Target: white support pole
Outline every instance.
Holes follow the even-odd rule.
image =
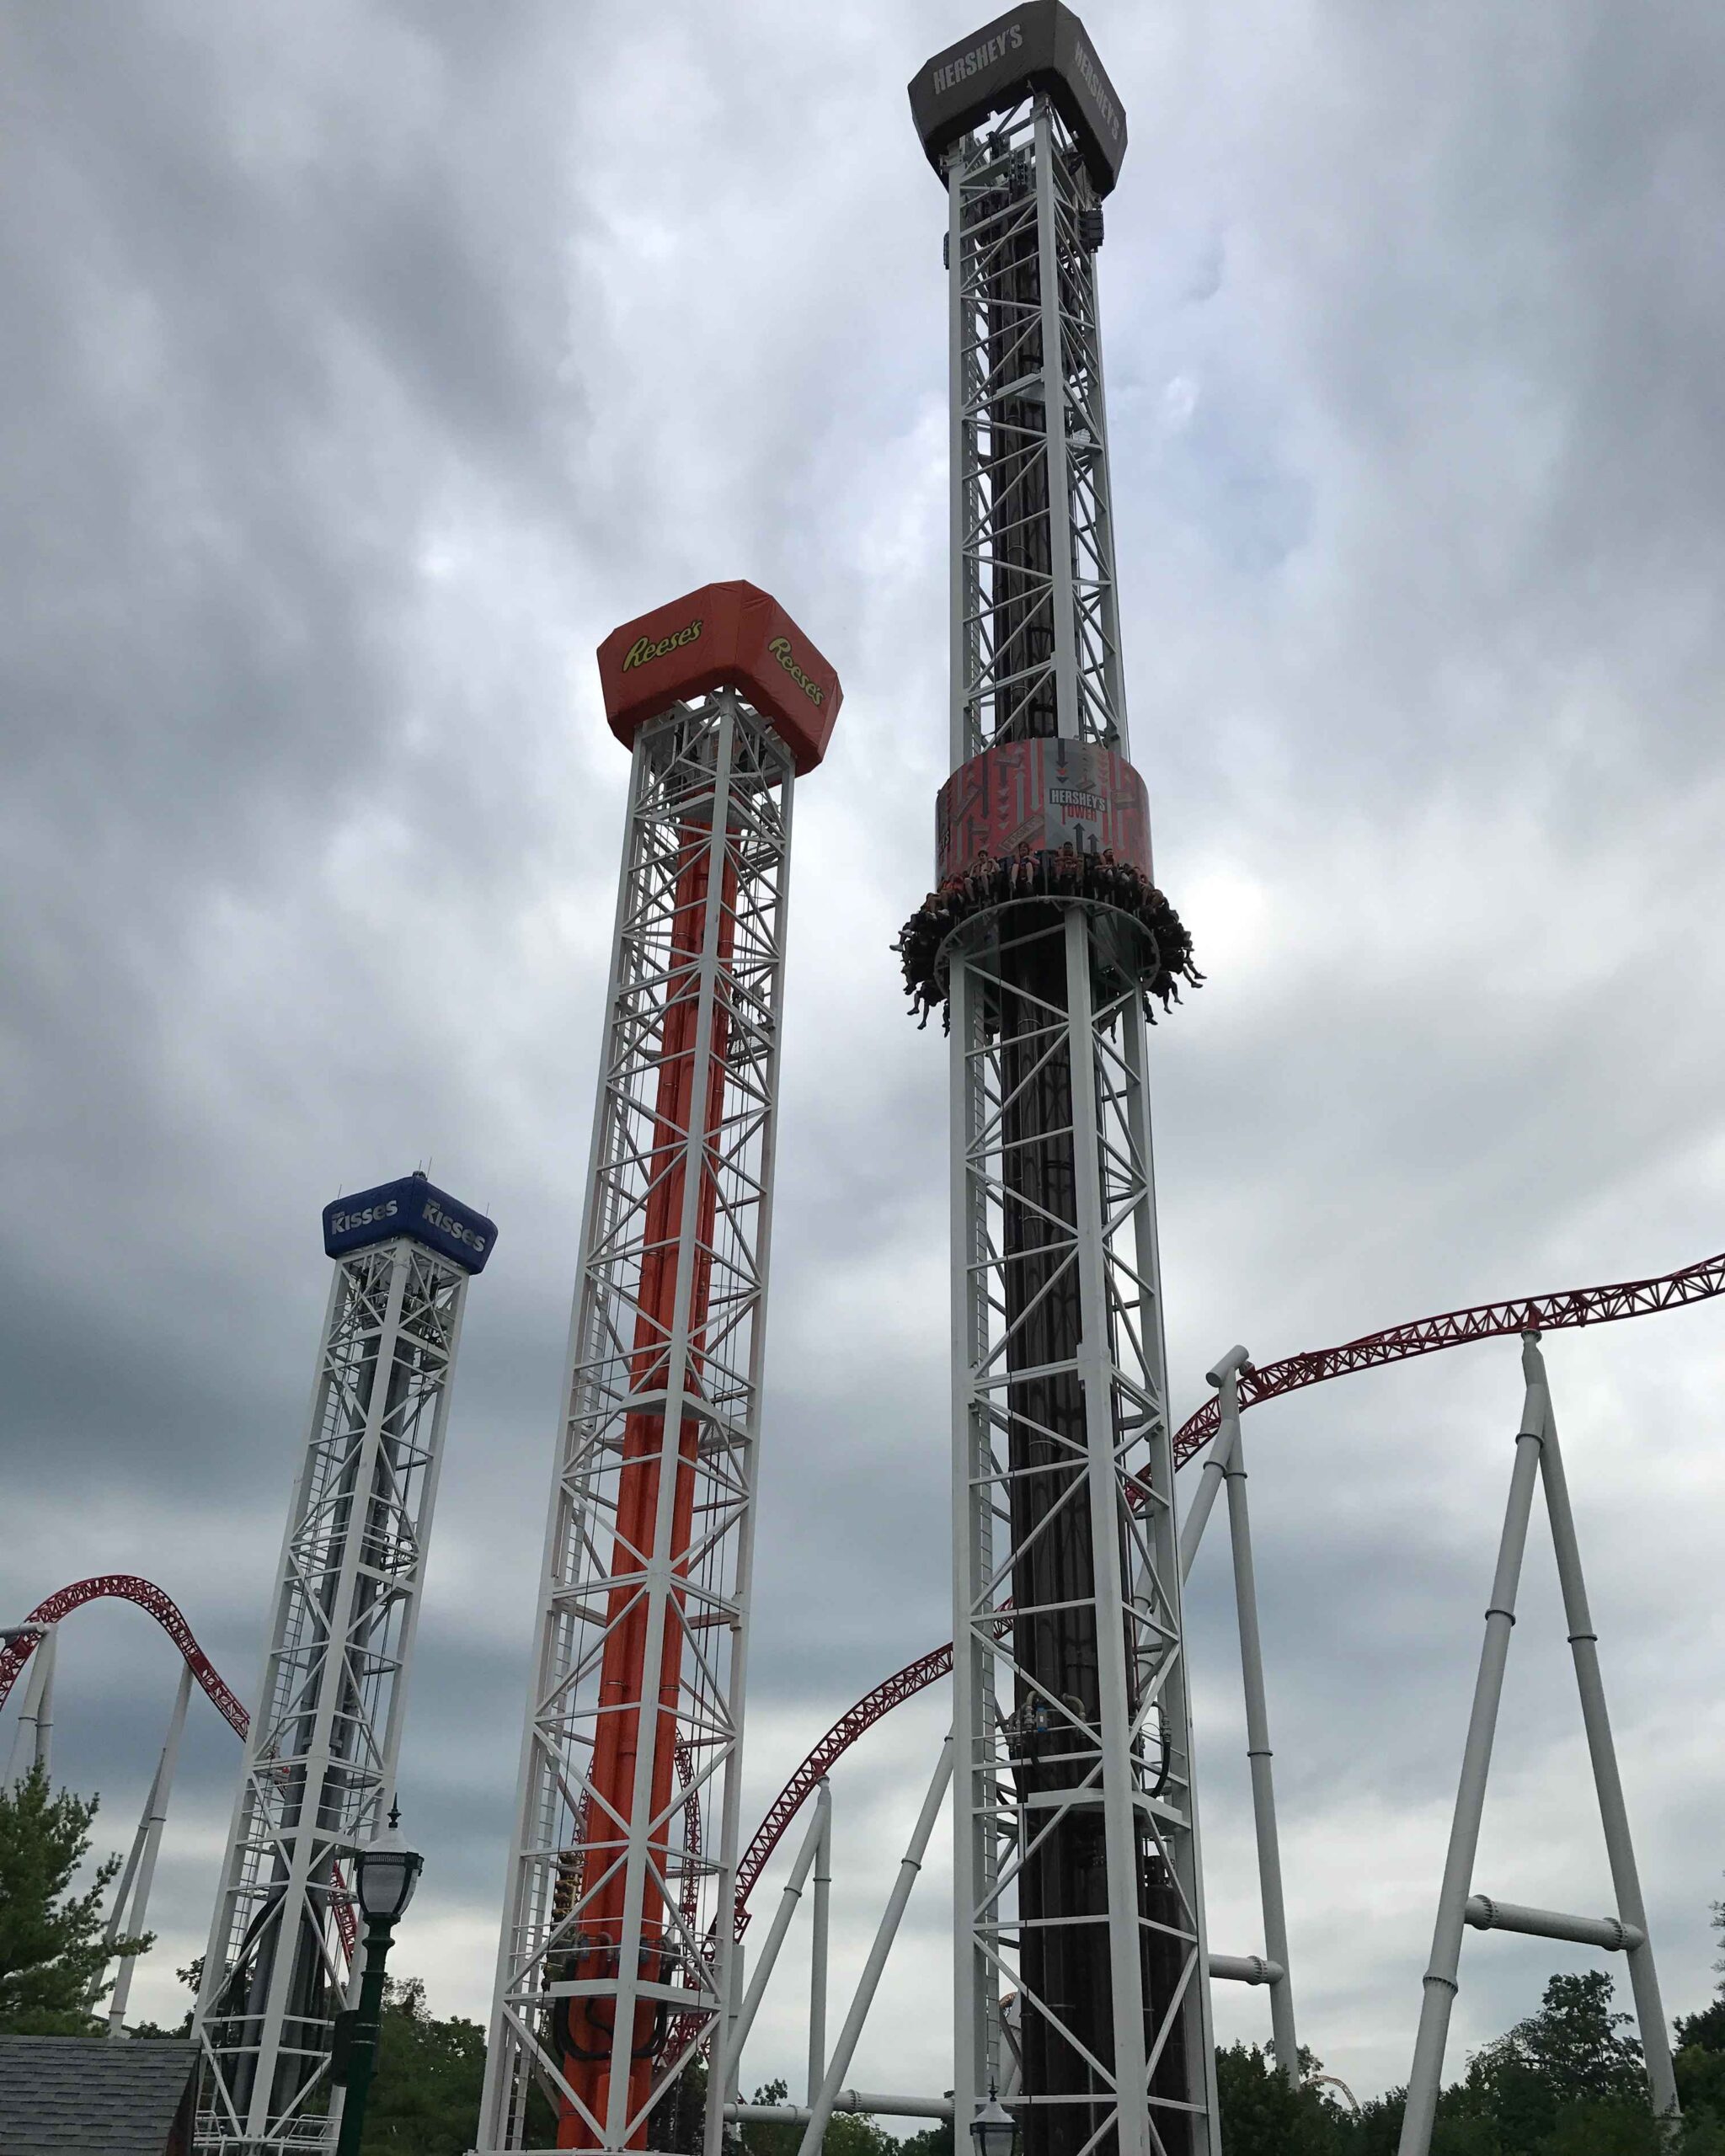
[[[841,2091],[831,2108],[835,2115],[873,2115],[936,2120],[951,2120],[954,2107],[952,2097],[918,2096],[849,2089]],[[724,2114],[728,2121],[805,2126],[814,2114],[809,2105],[727,2103]]]
[[[109,1945],[123,1933],[134,1937],[142,1934],[191,1689],[192,1671],[190,1664],[183,1664],[166,1736],[145,1807],[133,1853],[136,1861],[135,1883],[123,1877],[109,1921],[107,1935]],[[137,1956],[129,1954],[120,1958],[108,2014],[109,2038],[124,2036],[124,2018]],[[126,1908],[128,1886],[131,1887],[129,1912]]]
[[[829,1780],[823,1775],[816,1790],[818,1840],[811,1914],[810,1984],[807,2102],[811,2108],[816,2102],[825,2069],[825,2025],[828,1981],[830,1913],[831,1876],[831,1797]]]
[[[735,2003],[742,1998],[746,1981],[746,1948],[744,1941],[734,1940],[731,1955],[729,1996],[733,2003],[726,2020],[722,2073],[710,2069],[712,2079],[721,2081],[727,2101],[733,2103],[740,2100],[742,2046],[741,2007]]]
[[[1227,1473],[1238,1428],[1237,1414],[1233,1422],[1220,1421],[1201,1467],[1192,1502],[1181,1522],[1178,1545],[1179,1571],[1183,1584],[1188,1580],[1211,1511]],[[1248,1366],[1250,1358],[1245,1348],[1236,1346],[1220,1359],[1207,1375],[1207,1382],[1220,1388],[1225,1377]]]
[[[1273,1754],[1270,1742],[1238,1398],[1238,1362],[1210,1374],[1220,1396],[1223,1436],[1219,1434],[1218,1449],[1227,1444],[1226,1484],[1252,1792],[1266,1959],[1281,1972],[1269,1988],[1272,2025],[1278,2067],[1291,2085],[1299,2086],[1300,2073],[1290,1972],[1290,1967],[1273,1780]],[[1231,1355],[1245,1361],[1242,1349]]]
[[[45,1688],[51,1694],[51,1677],[56,1628],[40,1626],[39,1641],[33,1653],[8,1758],[6,1781],[8,1787],[22,1780],[40,1759],[42,1752],[39,1734]],[[51,1700],[48,1709],[51,1721]]]
[[[1597,1639],[1590,1614],[1571,1503],[1538,1335],[1530,1331],[1524,1336],[1524,1368],[1530,1386],[1539,1385],[1546,1404],[1541,1470],[1570,1643],[1620,1922],[1639,1935],[1637,1943],[1625,1947],[1654,2113],[1675,2118],[1679,2105],[1669,2036],[1598,1657]]]
[[[1529,1381],[1516,1440],[1516,1454],[1491,1595],[1428,1971],[1399,2146],[1399,2156],[1428,2156],[1452,2006],[1456,1994],[1460,1952],[1507,1655],[1547,1408],[1543,1381]]]
[[[751,1980],[733,2025],[727,2047],[734,2076],[767,1984],[820,1844],[825,1821],[817,1801],[817,1806],[782,1891]],[[828,1788],[824,1776],[818,1787],[818,1795]]]
[[[1609,1951],[1626,1951],[1642,1944],[1645,1934],[1615,1918],[1589,1918],[1506,1903],[1491,1897],[1475,1894],[1466,1903],[1466,1919],[1469,1927],[1482,1930],[1494,1929],[1596,1946]]]
[[[953,1772],[953,1736],[948,1732],[849,2010],[817,2096],[811,2101],[809,2121],[798,2148],[798,2156],[813,2156],[820,2148],[876,1992]]]
[[[34,1736],[34,1758],[45,1779],[51,1777],[51,1739],[55,1667],[57,1647],[57,1626],[51,1630],[38,1652],[44,1664]]]

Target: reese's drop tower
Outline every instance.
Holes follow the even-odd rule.
[[[740,1754],[776,1134],[788,872],[794,782],[821,762],[842,696],[836,674],[797,623],[764,591],[736,581],[706,585],[617,628],[599,647],[599,673],[608,723],[632,754],[632,773],[568,1375],[560,1419],[478,2143],[483,2156],[528,2146],[534,2089],[549,2103],[558,2148],[615,2151],[701,2146],[702,2120],[688,2116],[707,2052],[704,2146],[719,2148],[725,2077],[722,2035],[731,1980]]]

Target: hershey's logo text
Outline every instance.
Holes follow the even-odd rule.
[[[943,93],[960,80],[972,76],[998,61],[1008,52],[1021,48],[1023,41],[1021,27],[1016,22],[1000,33],[933,71],[932,87],[936,94]]]
[[[1121,118],[1118,109],[1103,83],[1097,64],[1085,42],[1081,39],[1075,43],[1076,61],[1078,72],[1095,101],[1113,138],[1118,142],[1121,131]]]

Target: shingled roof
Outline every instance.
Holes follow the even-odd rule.
[[[170,2156],[190,2145],[190,2136],[175,2132],[189,2124],[190,2084],[197,2052],[192,2043],[174,2040],[110,2040],[69,2036],[0,2036],[0,2150],[7,2156]]]

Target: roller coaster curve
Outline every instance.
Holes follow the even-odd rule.
[[[1531,1331],[1542,1332],[1609,1322],[1679,1307],[1725,1294],[1725,1252],[1663,1276],[1477,1305],[1397,1325],[1331,1348],[1302,1352],[1263,1367],[1247,1365],[1239,1380],[1242,1406],[1252,1405],[1333,1378],[1484,1339]],[[952,1645],[949,1641],[888,1677],[841,1716],[806,1756],[770,1807],[739,1865],[734,1908],[739,1936],[749,1922],[748,1898],[781,1838],[821,1779],[862,1736],[896,1707],[952,1672]],[[1173,1440],[1176,1465],[1184,1465],[1204,1449],[1218,1424],[1218,1401],[1214,1397],[1182,1424]]]

